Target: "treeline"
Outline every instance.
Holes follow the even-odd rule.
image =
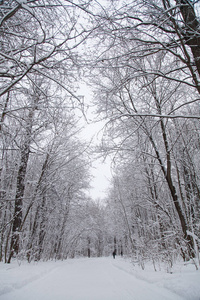
[[[97,106],[97,112],[107,120],[101,150],[105,153],[114,154],[113,162],[114,176],[109,198],[109,205],[113,207],[115,218],[118,223],[116,231],[128,252],[138,260],[144,261],[149,258],[166,260],[172,262],[177,256],[182,256],[184,260],[197,257],[196,267],[199,263],[199,218],[200,214],[199,157],[200,146],[199,141],[200,59],[199,3],[194,1],[139,1],[111,1],[100,17],[98,34],[95,38],[96,44],[100,46],[95,54],[96,67],[91,78],[95,87],[95,95],[94,100]]]
[[[65,237],[71,207],[78,207],[86,200],[85,192],[89,185],[89,171],[90,161],[88,157],[88,145],[79,141],[80,124],[76,112],[82,108],[82,97],[76,96],[78,79],[80,74],[77,58],[77,47],[86,39],[87,31],[79,24],[80,13],[75,12],[75,7],[68,2],[62,5],[59,1],[0,1],[0,29],[1,33],[0,72],[1,118],[0,129],[1,133],[0,152],[1,157],[0,164],[0,226],[1,230],[0,251],[0,260],[10,262],[12,257],[25,258],[29,260],[44,258],[61,257],[66,237]],[[71,239],[75,238],[71,232]]]

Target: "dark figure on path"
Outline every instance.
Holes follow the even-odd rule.
[[[116,252],[117,252],[116,249],[113,251],[113,257],[115,260]]]

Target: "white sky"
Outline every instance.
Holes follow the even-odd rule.
[[[90,197],[94,200],[101,199],[105,198],[107,189],[108,189],[111,176],[111,169],[110,171],[111,159],[107,157],[105,161],[103,158],[96,158],[92,164],[91,173],[94,178],[90,184],[91,188],[89,194]],[[86,116],[89,124],[85,123],[85,128],[81,134],[81,138],[89,142],[92,140],[92,146],[100,144],[102,135],[102,130],[104,126],[104,122],[98,122],[92,123],[95,119],[95,113],[93,108],[87,110]],[[92,93],[86,85],[82,84],[79,90],[78,94],[84,97],[84,101],[86,106],[91,104],[92,97]]]
[[[102,164],[102,160],[98,159],[93,163],[93,167],[91,171],[91,172],[94,177],[94,178],[91,184],[90,195],[92,199],[101,199],[105,198],[107,190],[108,190],[110,180],[111,176],[110,167],[110,162],[107,158],[107,161],[103,163]]]

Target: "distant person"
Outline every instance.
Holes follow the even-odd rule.
[[[123,251],[121,251],[121,256],[123,256]]]
[[[116,249],[113,251],[113,257],[115,260],[116,252],[117,252]]]

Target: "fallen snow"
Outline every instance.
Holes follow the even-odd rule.
[[[29,264],[25,262],[20,263],[13,261],[10,265],[6,264],[0,263],[0,299],[4,300],[65,300],[156,300],[200,300],[200,271],[196,271],[194,265],[179,263],[172,271],[172,273],[166,273],[164,270],[155,272],[151,266],[147,265],[144,271],[137,266],[132,265],[129,261],[117,257],[115,260],[111,258],[93,258],[87,259],[85,258],[53,262],[55,261],[34,263]]]

